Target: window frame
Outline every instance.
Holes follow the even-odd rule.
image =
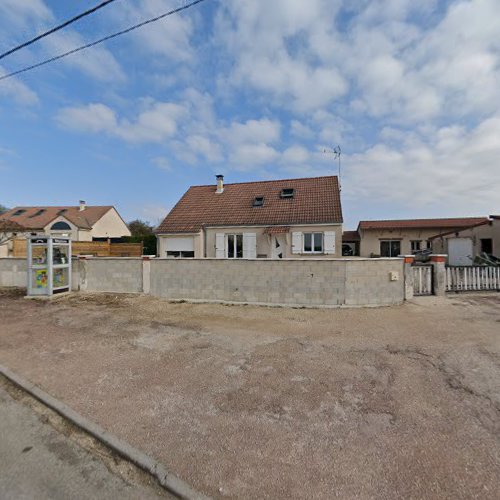
[[[302,239],[302,254],[324,254],[324,232],[304,232]],[[315,250],[316,245],[315,238],[316,235],[320,235],[321,239],[321,250]],[[306,235],[311,235],[311,250],[306,250]]]
[[[410,253],[414,255],[422,250],[422,240],[410,240]],[[414,243],[416,243],[418,244],[418,248],[414,248]]]
[[[265,197],[263,196],[256,196],[254,199],[252,206],[255,207],[263,207],[264,205]]]
[[[227,259],[243,259],[244,253],[243,244],[244,246],[243,239],[243,233],[225,233],[225,255]],[[230,244],[230,237],[232,237],[233,241],[232,243],[233,247],[232,251],[233,255],[231,257],[229,252]],[[238,240],[241,240],[241,256],[238,255]]]
[[[46,212],[46,209],[38,209],[36,213],[29,216],[29,218],[33,218],[38,217],[42,215]]]
[[[169,259],[180,259],[178,258],[187,259],[193,259],[195,258],[194,251],[182,251],[170,250],[166,250],[166,257]],[[184,254],[188,253],[186,254],[193,254],[188,256],[182,255]]]
[[[280,197],[283,199],[287,199],[294,198],[295,192],[295,188],[284,188],[281,190]]]
[[[381,239],[380,241],[379,239],[379,244],[380,256],[386,258],[392,258],[397,257],[402,254],[401,253],[401,239]],[[383,255],[382,248],[382,244],[385,243],[389,243],[389,254],[391,255]],[[398,243],[399,245],[399,251],[397,255],[393,255],[392,250],[392,243]]]

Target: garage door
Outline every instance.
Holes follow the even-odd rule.
[[[473,244],[471,238],[449,238],[448,241],[448,256],[450,266],[472,266]]]

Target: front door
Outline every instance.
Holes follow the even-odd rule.
[[[280,259],[285,258],[286,239],[286,235],[274,235],[272,238],[272,259]]]

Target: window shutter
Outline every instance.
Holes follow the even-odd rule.
[[[292,235],[292,254],[300,254],[302,251],[302,237],[303,237],[301,232],[293,232]]]
[[[246,259],[256,259],[256,233],[243,233],[243,257]]]
[[[223,233],[216,233],[215,237],[216,247],[216,258],[219,259],[223,259],[225,256],[225,234]]]
[[[335,254],[336,252],[336,233],[333,231],[326,231],[328,232],[324,232],[324,253],[327,254]]]

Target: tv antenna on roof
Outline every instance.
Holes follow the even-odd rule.
[[[340,145],[337,145],[337,146],[333,148],[334,149],[330,151],[326,149],[324,149],[323,153],[326,154],[332,154],[334,158],[334,159],[338,160],[338,174],[339,186],[339,190],[341,190],[341,153],[342,153]]]

